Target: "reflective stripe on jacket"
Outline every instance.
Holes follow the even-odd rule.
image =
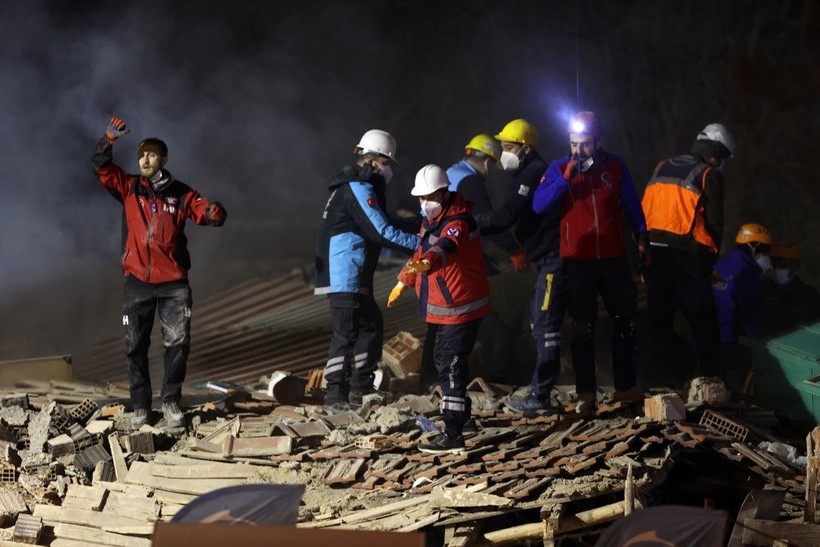
[[[654,242],[665,235],[685,240],[690,238],[709,249],[713,253],[718,253],[718,245],[708,230],[704,214],[704,193],[706,177],[712,167],[692,155],[681,155],[662,162],[656,169],[644,192],[642,203],[651,240]]]
[[[482,255],[481,242],[478,230],[467,203],[456,193],[451,193],[450,203],[446,205],[441,219],[435,222],[424,219],[421,231],[421,244],[414,254],[413,260],[427,259],[431,262],[431,270],[422,274],[409,274],[405,268],[399,275],[399,280],[406,285],[415,287],[419,300],[419,317],[429,323],[438,324],[463,324],[487,315],[492,311],[489,295],[489,285]]]

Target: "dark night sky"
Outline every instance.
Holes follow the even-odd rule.
[[[459,159],[463,144],[477,132],[497,132],[510,118],[527,117],[541,130],[540,152],[548,159],[564,153],[566,115],[578,106],[599,112],[605,126],[605,146],[627,159],[640,192],[658,159],[688,150],[696,133],[709,121],[727,123],[739,143],[736,157],[727,171],[727,235],[732,236],[742,222],[755,221],[769,225],[778,237],[797,237],[807,258],[803,274],[820,282],[818,164],[812,140],[820,128],[818,107],[820,10],[814,1],[591,1],[539,2],[374,0],[320,2],[80,2],[35,0],[0,3],[0,185],[5,200],[0,222],[0,359],[69,351],[119,329],[119,207],[97,184],[88,164],[93,146],[113,114],[124,118],[133,131],[115,146],[115,159],[127,169],[135,169],[134,146],[144,136],[160,136],[170,145],[170,171],[229,208],[228,224],[222,230],[188,228],[193,257],[192,284],[200,296],[250,277],[269,276],[312,261],[313,238],[329,181],[364,131],[377,126],[397,136],[400,167],[389,190],[392,204],[406,196],[417,168],[429,162],[447,165]],[[576,75],[580,84],[580,104],[576,97]]]

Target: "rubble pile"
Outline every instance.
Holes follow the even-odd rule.
[[[504,411],[501,403],[511,390],[476,379],[467,390],[474,401],[475,431],[465,432],[466,451],[436,456],[419,452],[415,447],[436,432],[439,394],[402,396],[393,401],[382,393],[368,396],[359,410],[329,415],[308,393],[299,404],[281,404],[266,390],[233,386],[200,404],[186,405],[186,428],[168,431],[161,420],[132,432],[124,405],[128,390],[116,385],[101,387],[69,382],[27,382],[0,394],[0,540],[9,544],[148,546],[155,522],[170,520],[187,504],[202,494],[224,487],[252,483],[306,484],[307,488],[299,510],[298,526],[407,532],[417,530],[440,534],[448,545],[503,544],[492,538],[515,522],[538,521],[534,536],[512,534],[516,541],[544,538],[544,522],[555,536],[609,523],[634,509],[651,505],[678,459],[704,454],[736,470],[748,489],[775,489],[783,492],[780,521],[804,516],[806,466],[760,443],[760,432],[737,416],[737,407],[686,409],[677,393],[657,393],[640,402],[613,402],[612,393],[600,393],[598,411],[584,417],[573,412],[572,393],[558,389],[558,401],[567,410],[561,414],[524,416]]]

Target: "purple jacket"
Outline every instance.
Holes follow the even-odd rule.
[[[714,269],[717,279],[713,280],[712,286],[718,313],[719,330],[721,343],[734,343],[741,334],[755,339],[762,337],[764,316],[763,299],[763,284],[760,275],[762,271],[753,258],[743,251],[736,249],[715,264]]]

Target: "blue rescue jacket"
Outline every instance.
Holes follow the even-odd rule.
[[[325,206],[317,239],[315,257],[315,294],[372,292],[373,278],[382,246],[413,251],[420,245],[418,236],[405,233],[391,225],[385,213],[385,180],[379,175],[373,174],[369,166],[362,168],[346,165],[329,186],[330,196]]]
[[[719,329],[721,343],[735,342],[740,334],[756,339],[762,337],[763,312],[763,285],[760,275],[762,270],[750,255],[736,248],[724,258],[716,263],[714,267],[715,277],[712,286],[718,313]]]

